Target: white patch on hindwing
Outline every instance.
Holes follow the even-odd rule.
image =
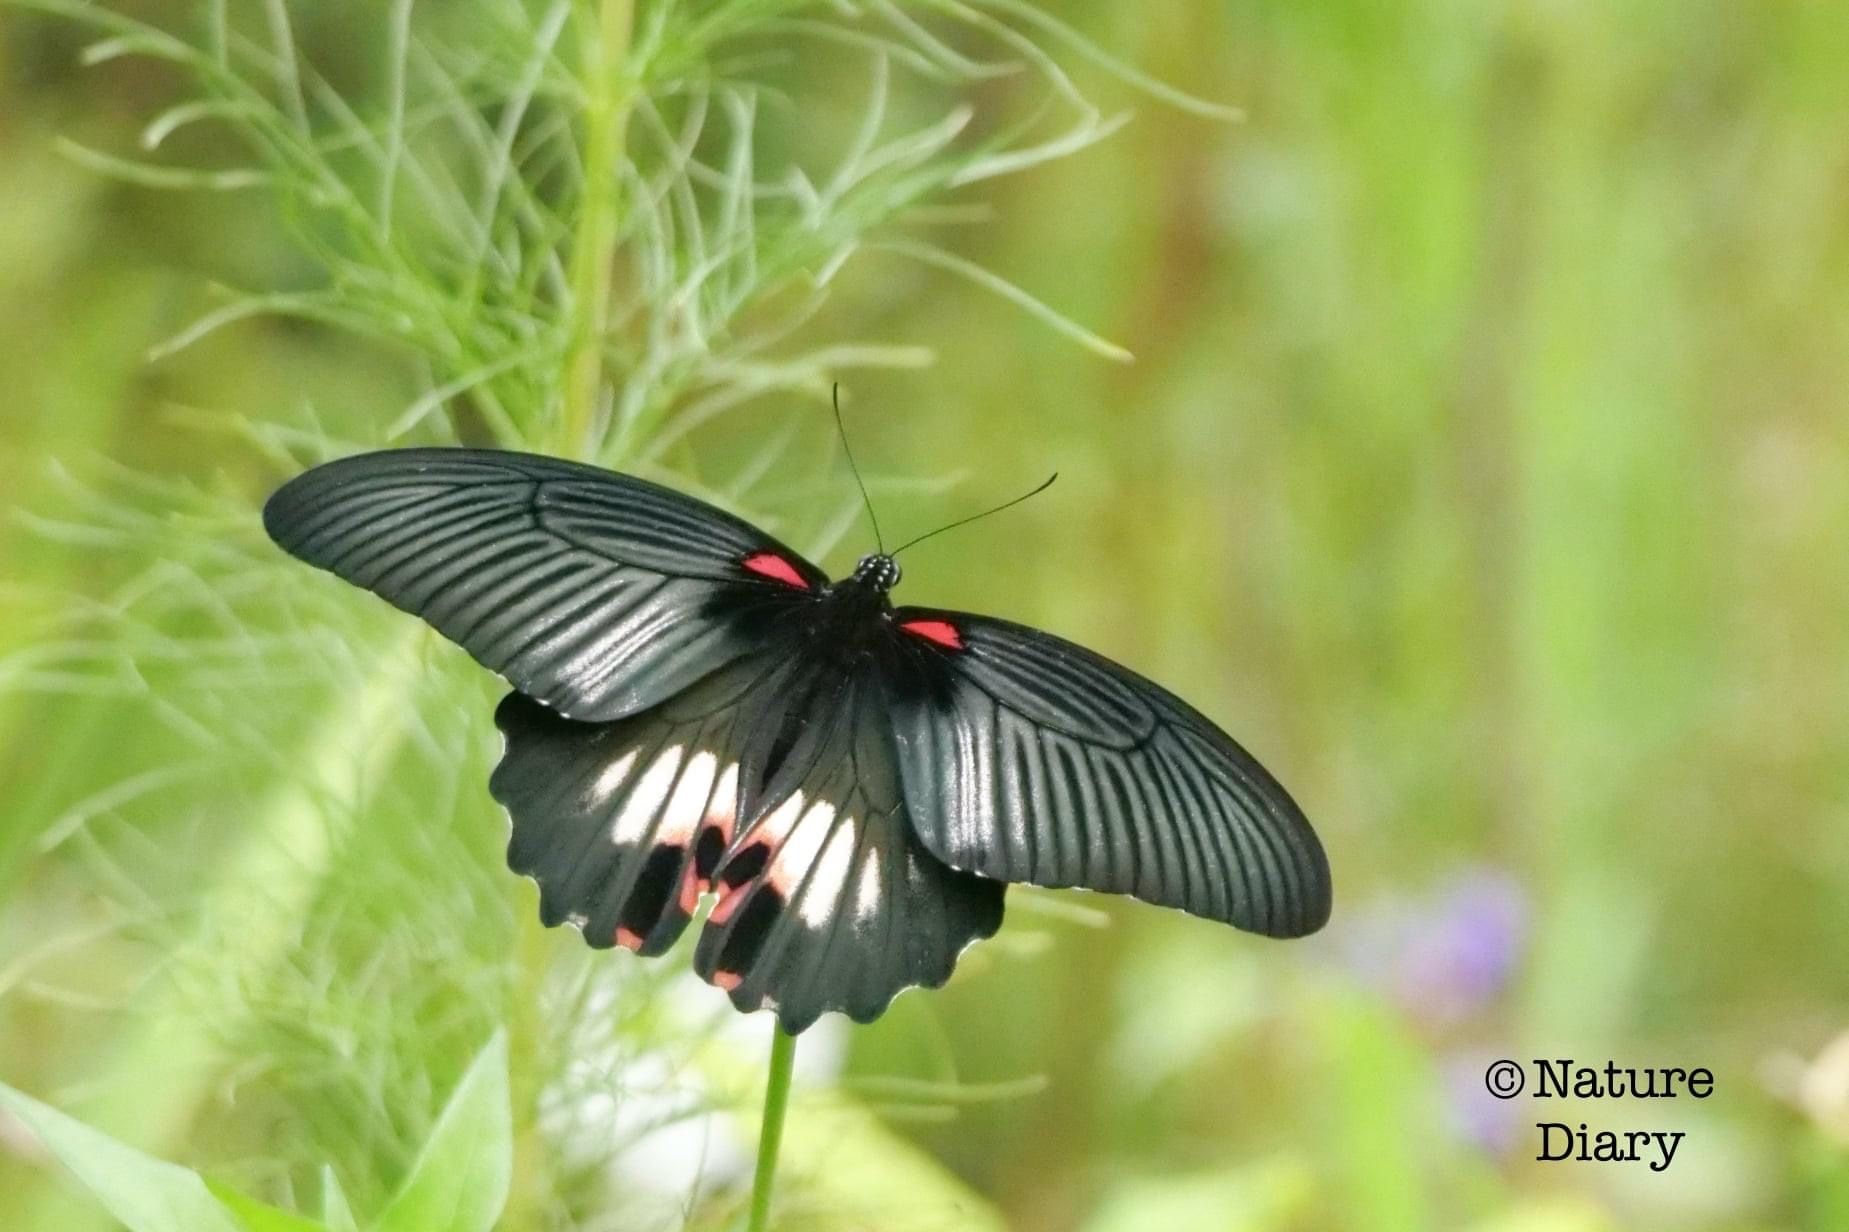
[[[628,777],[636,759],[637,751],[632,749],[607,767],[599,774],[592,789],[592,798],[599,800],[605,800],[616,794]]]
[[[706,823],[717,826],[728,844],[731,839],[736,819],[738,789],[739,765],[735,762],[727,765],[719,775],[712,791],[706,815]]]
[[[817,930],[830,926],[852,874],[859,829],[858,818],[838,814],[836,805],[820,798],[806,803],[801,792],[795,792],[766,817],[757,832],[772,849],[764,877],[789,903],[801,895],[795,905],[800,919]],[[859,898],[864,899],[867,893],[863,880]],[[865,915],[857,900],[856,917]],[[877,875],[873,900],[877,904]]]
[[[718,761],[711,752],[699,751],[689,758],[657,827],[654,841],[690,844],[706,816],[708,800],[712,793]]]
[[[664,750],[646,769],[619,810],[611,829],[612,841],[619,845],[636,844],[645,837],[650,823],[661,810],[664,801],[673,784],[682,759],[683,747],[676,744]]]
[[[869,851],[860,871],[853,910],[857,921],[864,924],[870,922],[877,916],[882,904],[882,881],[880,863],[880,853],[876,848]]]
[[[667,843],[691,848],[704,826],[715,826],[729,842],[736,812],[739,766],[732,762],[721,769],[716,754],[706,750],[689,751],[678,743],[665,749],[647,766],[611,822],[610,837],[618,845]],[[637,754],[632,750],[599,777],[598,790],[606,795],[616,793],[632,771]]]

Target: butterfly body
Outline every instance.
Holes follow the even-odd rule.
[[[385,451],[326,464],[285,485],[265,507],[265,525],[284,548],[421,616],[515,686],[495,715],[507,745],[489,787],[513,819],[509,866],[539,882],[544,922],[576,924],[591,944],[661,954],[688,928],[704,895],[713,899],[694,952],[694,968],[744,1009],[772,1006],[793,1031],[831,1009],[869,1021],[905,986],[942,984],[965,947],[999,928],[1006,882],[1118,891],[1278,937],[1314,932],[1329,914],[1328,868],[1320,846],[1286,791],[1230,738],[1180,699],[1108,660],[1034,629],[972,614],[893,605],[898,562],[878,552],[836,581],[747,522],[643,480],[533,455],[458,449]]]

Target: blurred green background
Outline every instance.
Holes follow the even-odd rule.
[[[1169,683],[1263,757],[1300,799],[1329,847],[1338,899],[1323,935],[1280,945],[1121,900],[1017,892],[1003,936],[971,952],[948,990],[905,995],[879,1024],[804,1041],[819,1068],[795,1114],[784,1226],[857,1228],[1535,1230],[1849,1228],[1849,202],[1849,9],[1825,3],[1061,3],[1046,6],[1111,54],[1190,94],[1243,108],[1238,125],[1167,106],[1075,55],[1073,74],[1104,112],[1136,108],[1126,128],[1083,152],[978,187],[987,215],[934,237],[1135,354],[1123,365],[1081,348],[990,290],[890,252],[857,256],[799,336],[932,348],[935,367],[843,371],[854,443],[889,528],[912,534],[1061,471],[1048,495],[908,554],[903,600],[974,608],[1053,629]],[[58,151],[59,136],[121,154],[186,85],[159,65],[81,66],[77,24],[13,9],[0,14],[0,484],[15,517],[0,528],[0,1080],[285,1206],[312,1207],[327,1162],[362,1208],[390,1192],[467,1058],[497,1024],[515,1041],[516,1172],[505,1229],[719,1227],[736,1206],[758,1048],[675,976],[534,928],[530,887],[498,870],[504,824],[487,799],[493,684],[363,596],[267,559],[253,510],[314,432],[365,445],[434,382],[412,354],[326,326],[258,316],[154,363],[146,353],[238,288],[295,291],[323,278],[265,192],[176,192],[116,181]],[[769,396],[677,444],[662,466],[701,484],[759,457],[772,477],[743,502],[809,547],[846,528],[825,563],[838,572],[867,544],[815,390]],[[1491,1101],[1482,1069],[1500,1056],[1712,1068],[1706,1101]],[[665,1152],[622,1109],[686,1074],[688,1033],[648,1007],[681,1002],[734,1075],[742,1118]],[[867,87],[857,47],[805,44],[803,92],[757,130],[765,164],[851,134]],[[0,1227],[95,1227],[94,1206],[0,1119]],[[1539,1120],[1687,1133],[1673,1166],[1536,1161]],[[296,8],[303,54],[363,95],[377,56],[377,10],[333,2]],[[679,1154],[690,1179],[650,1209],[646,1160]],[[179,29],[193,6],[142,0],[119,7]],[[1016,76],[973,82],[981,105],[1015,106]],[[378,738],[380,712],[420,715]],[[226,428],[293,424],[301,438]]]

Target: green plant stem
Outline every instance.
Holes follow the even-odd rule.
[[[774,1031],[747,1232],[767,1232],[773,1186],[787,1108],[797,1038],[777,1026]]]
[[[592,0],[597,4],[596,25],[585,37],[582,58],[586,104],[583,145],[583,191],[572,245],[570,273],[574,318],[566,359],[555,449],[567,457],[584,457],[595,452],[592,439],[603,376],[603,354],[619,229],[621,181],[616,168],[623,153],[633,85],[626,60],[633,32],[634,0]]]
[[[512,1230],[543,1227],[542,1215],[557,1183],[552,1154],[548,1149],[540,1119],[541,1102],[548,1075],[545,1066],[545,1045],[552,1025],[546,1017],[545,996],[549,960],[556,939],[548,937],[531,893],[523,893],[518,897],[515,984],[508,1009],[509,1062],[513,1112],[512,1169],[508,1202],[499,1225]]]

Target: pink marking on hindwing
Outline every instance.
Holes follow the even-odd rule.
[[[691,916],[697,907],[699,895],[707,888],[707,883],[699,877],[693,854],[690,851],[686,858],[677,896],[677,906],[681,914]]]
[[[713,810],[706,815],[693,833],[693,840],[688,846],[677,892],[676,905],[681,913],[691,917],[697,906],[700,895],[718,888],[711,878],[701,876],[698,866],[701,839],[708,830],[716,832],[719,849],[723,850],[731,841],[735,818],[733,804],[729,791],[735,770],[722,775],[715,792],[724,793],[724,798],[713,800]]]
[[[752,890],[767,879],[774,882],[775,866],[773,853],[766,852],[767,870],[735,886],[717,885],[720,897],[709,916],[709,921],[714,924],[723,925],[728,921]],[[740,856],[762,844],[754,844],[741,850]]]

